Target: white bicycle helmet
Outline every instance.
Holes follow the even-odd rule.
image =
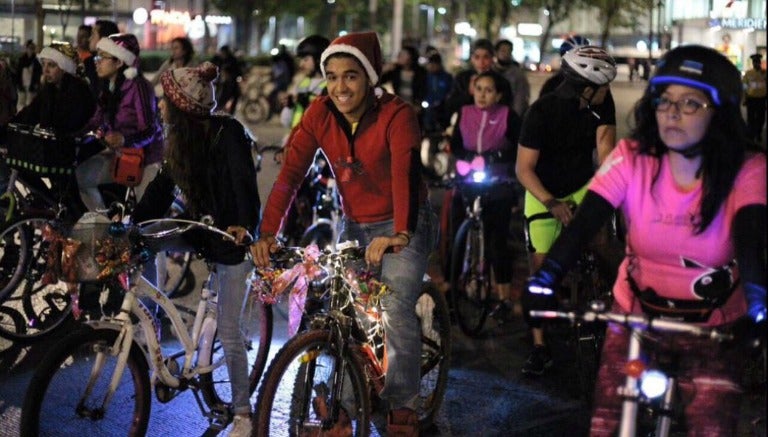
[[[576,34],[577,35],[571,35],[564,39],[559,48],[559,52],[561,57],[566,53],[574,48],[584,46],[590,45],[589,39],[580,35]]]
[[[566,81],[576,84],[596,86],[601,86],[610,83],[616,76],[616,63],[613,57],[608,54],[605,50],[595,46],[581,46],[569,51],[563,56],[563,61],[561,67],[563,73]]]

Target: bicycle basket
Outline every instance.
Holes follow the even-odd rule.
[[[75,253],[75,261],[74,265],[78,282],[101,282],[111,279],[121,272],[135,265],[135,260],[132,254],[132,248],[128,238],[128,232],[124,230],[120,231],[120,224],[114,224],[105,217],[90,213],[85,215],[75,224],[70,233],[69,239],[80,243]]]
[[[51,131],[31,126],[9,123],[7,131],[7,152],[6,161],[9,166],[18,170],[29,171],[46,175],[66,175],[73,174],[75,165],[75,149],[74,144],[67,144],[57,138],[56,134]]]

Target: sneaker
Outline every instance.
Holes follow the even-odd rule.
[[[387,423],[387,437],[418,437],[419,433],[419,419],[417,414],[414,410],[407,408],[399,408],[389,412]]]
[[[541,376],[545,370],[553,365],[553,361],[550,352],[546,346],[535,346],[525,363],[522,369],[522,373],[529,375]]]
[[[240,415],[236,415],[233,421],[232,429],[231,429],[227,437],[250,437],[252,432],[252,426],[251,419]]]

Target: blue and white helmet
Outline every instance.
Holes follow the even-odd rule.
[[[564,39],[560,46],[559,51],[561,57],[566,53],[576,47],[578,47],[590,45],[590,41],[585,37],[575,34],[577,35],[571,35]]]

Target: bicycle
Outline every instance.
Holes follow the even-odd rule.
[[[364,248],[357,247],[356,242],[339,243],[336,251],[324,250],[314,263],[325,271],[320,289],[328,307],[310,316],[307,323],[310,329],[291,338],[278,352],[272,361],[259,390],[254,427],[256,435],[311,435],[350,424],[357,436],[367,436],[371,430],[372,403],[377,400],[385,378],[387,367],[383,328],[379,300],[387,288],[363,275],[355,275],[349,265],[359,263],[364,256]],[[422,430],[431,424],[440,405],[446,388],[450,353],[450,323],[447,305],[442,294],[426,282],[416,307],[422,328],[421,384],[417,409]]]
[[[574,268],[570,270],[561,283],[563,307],[569,310],[583,311],[589,309],[594,302],[601,302],[606,306],[610,306],[613,300],[612,294],[613,280],[607,277],[604,266],[599,262],[600,256],[593,246],[589,245],[581,251]],[[599,323],[585,323],[576,319],[567,334],[567,342],[575,354],[575,367],[576,379],[575,394],[583,399],[587,404],[591,406],[594,385],[597,374],[601,352],[605,334],[605,326]],[[543,212],[531,216],[525,219],[529,222],[540,219],[555,219],[551,212]],[[616,222],[615,217],[607,227],[608,239],[616,235]],[[578,207],[572,201],[569,205],[573,213]],[[527,225],[525,227],[526,241],[530,241]]]
[[[664,437],[669,435],[674,415],[681,409],[677,402],[677,376],[674,371],[674,357],[664,365],[661,361],[655,362],[656,368],[644,363],[644,358],[648,356],[645,340],[652,341],[654,332],[671,333],[680,333],[701,337],[705,337],[717,342],[733,340],[733,335],[719,330],[688,323],[642,315],[608,312],[602,300],[591,303],[589,311],[530,311],[531,316],[553,319],[563,319],[575,323],[589,323],[603,322],[623,325],[630,330],[627,358],[627,375],[623,386],[616,388],[624,398],[619,431],[619,437],[628,437],[637,435],[641,421],[639,406],[643,406],[655,423],[655,432],[649,435]]]
[[[58,145],[56,135],[52,132],[24,125],[10,124],[10,129],[17,137],[8,143],[7,158],[11,169],[7,191],[0,196],[4,222],[0,234],[0,304],[6,311],[0,312],[0,336],[16,341],[29,341],[44,337],[70,319],[71,306],[65,284],[57,282],[47,284],[42,282],[45,270],[48,245],[43,238],[45,229],[50,225],[67,232],[74,221],[71,212],[74,207],[65,205],[51,189],[26,182],[26,172],[34,172],[42,176],[53,174],[65,174],[74,171],[74,153],[65,157],[43,158],[49,150]],[[185,253],[180,256],[168,256],[163,252],[158,255],[158,281],[169,296],[176,297],[188,272],[193,254]],[[131,210],[136,201],[134,187],[127,187],[124,194],[125,210]],[[75,140],[79,145],[94,140],[90,134]]]
[[[191,390],[203,415],[208,418],[212,428],[221,430],[234,418],[229,403],[229,383],[221,345],[217,338],[216,291],[203,286],[190,330],[185,325],[180,312],[163,292],[152,289],[147,292],[135,282],[140,276],[140,264],[149,259],[145,242],[173,237],[192,229],[202,229],[232,239],[230,235],[212,226],[209,221],[201,222],[165,218],[140,223],[140,228],[152,223],[174,223],[174,228],[153,232],[143,229],[138,237],[114,237],[121,253],[130,253],[129,261],[121,265],[115,279],[127,285],[120,311],[115,315],[85,322],[74,332],[55,345],[42,359],[31,380],[23,405],[20,429],[22,435],[34,436],[39,434],[56,433],[87,435],[106,435],[118,430],[127,431],[128,435],[145,435],[150,413],[151,386],[155,388],[155,395],[160,402],[167,403],[186,390]],[[265,366],[272,334],[272,311],[257,293],[250,293],[243,313],[241,326],[249,353],[249,391],[253,394]],[[173,333],[182,346],[177,350],[167,352],[160,344],[159,322],[138,298],[146,298],[160,306],[171,322]],[[106,232],[101,225],[91,230],[94,247],[103,247],[113,233],[109,224]],[[91,279],[93,274],[87,271],[85,279]]]
[[[451,289],[451,302],[455,317],[462,331],[470,337],[478,337],[483,329],[485,322],[493,307],[494,301],[490,263],[487,260],[485,232],[482,216],[483,212],[482,199],[500,184],[515,184],[514,178],[491,177],[487,174],[484,157],[478,156],[463,176],[455,176],[446,184],[458,188],[466,206],[465,218],[458,228],[453,241],[449,266]]]

